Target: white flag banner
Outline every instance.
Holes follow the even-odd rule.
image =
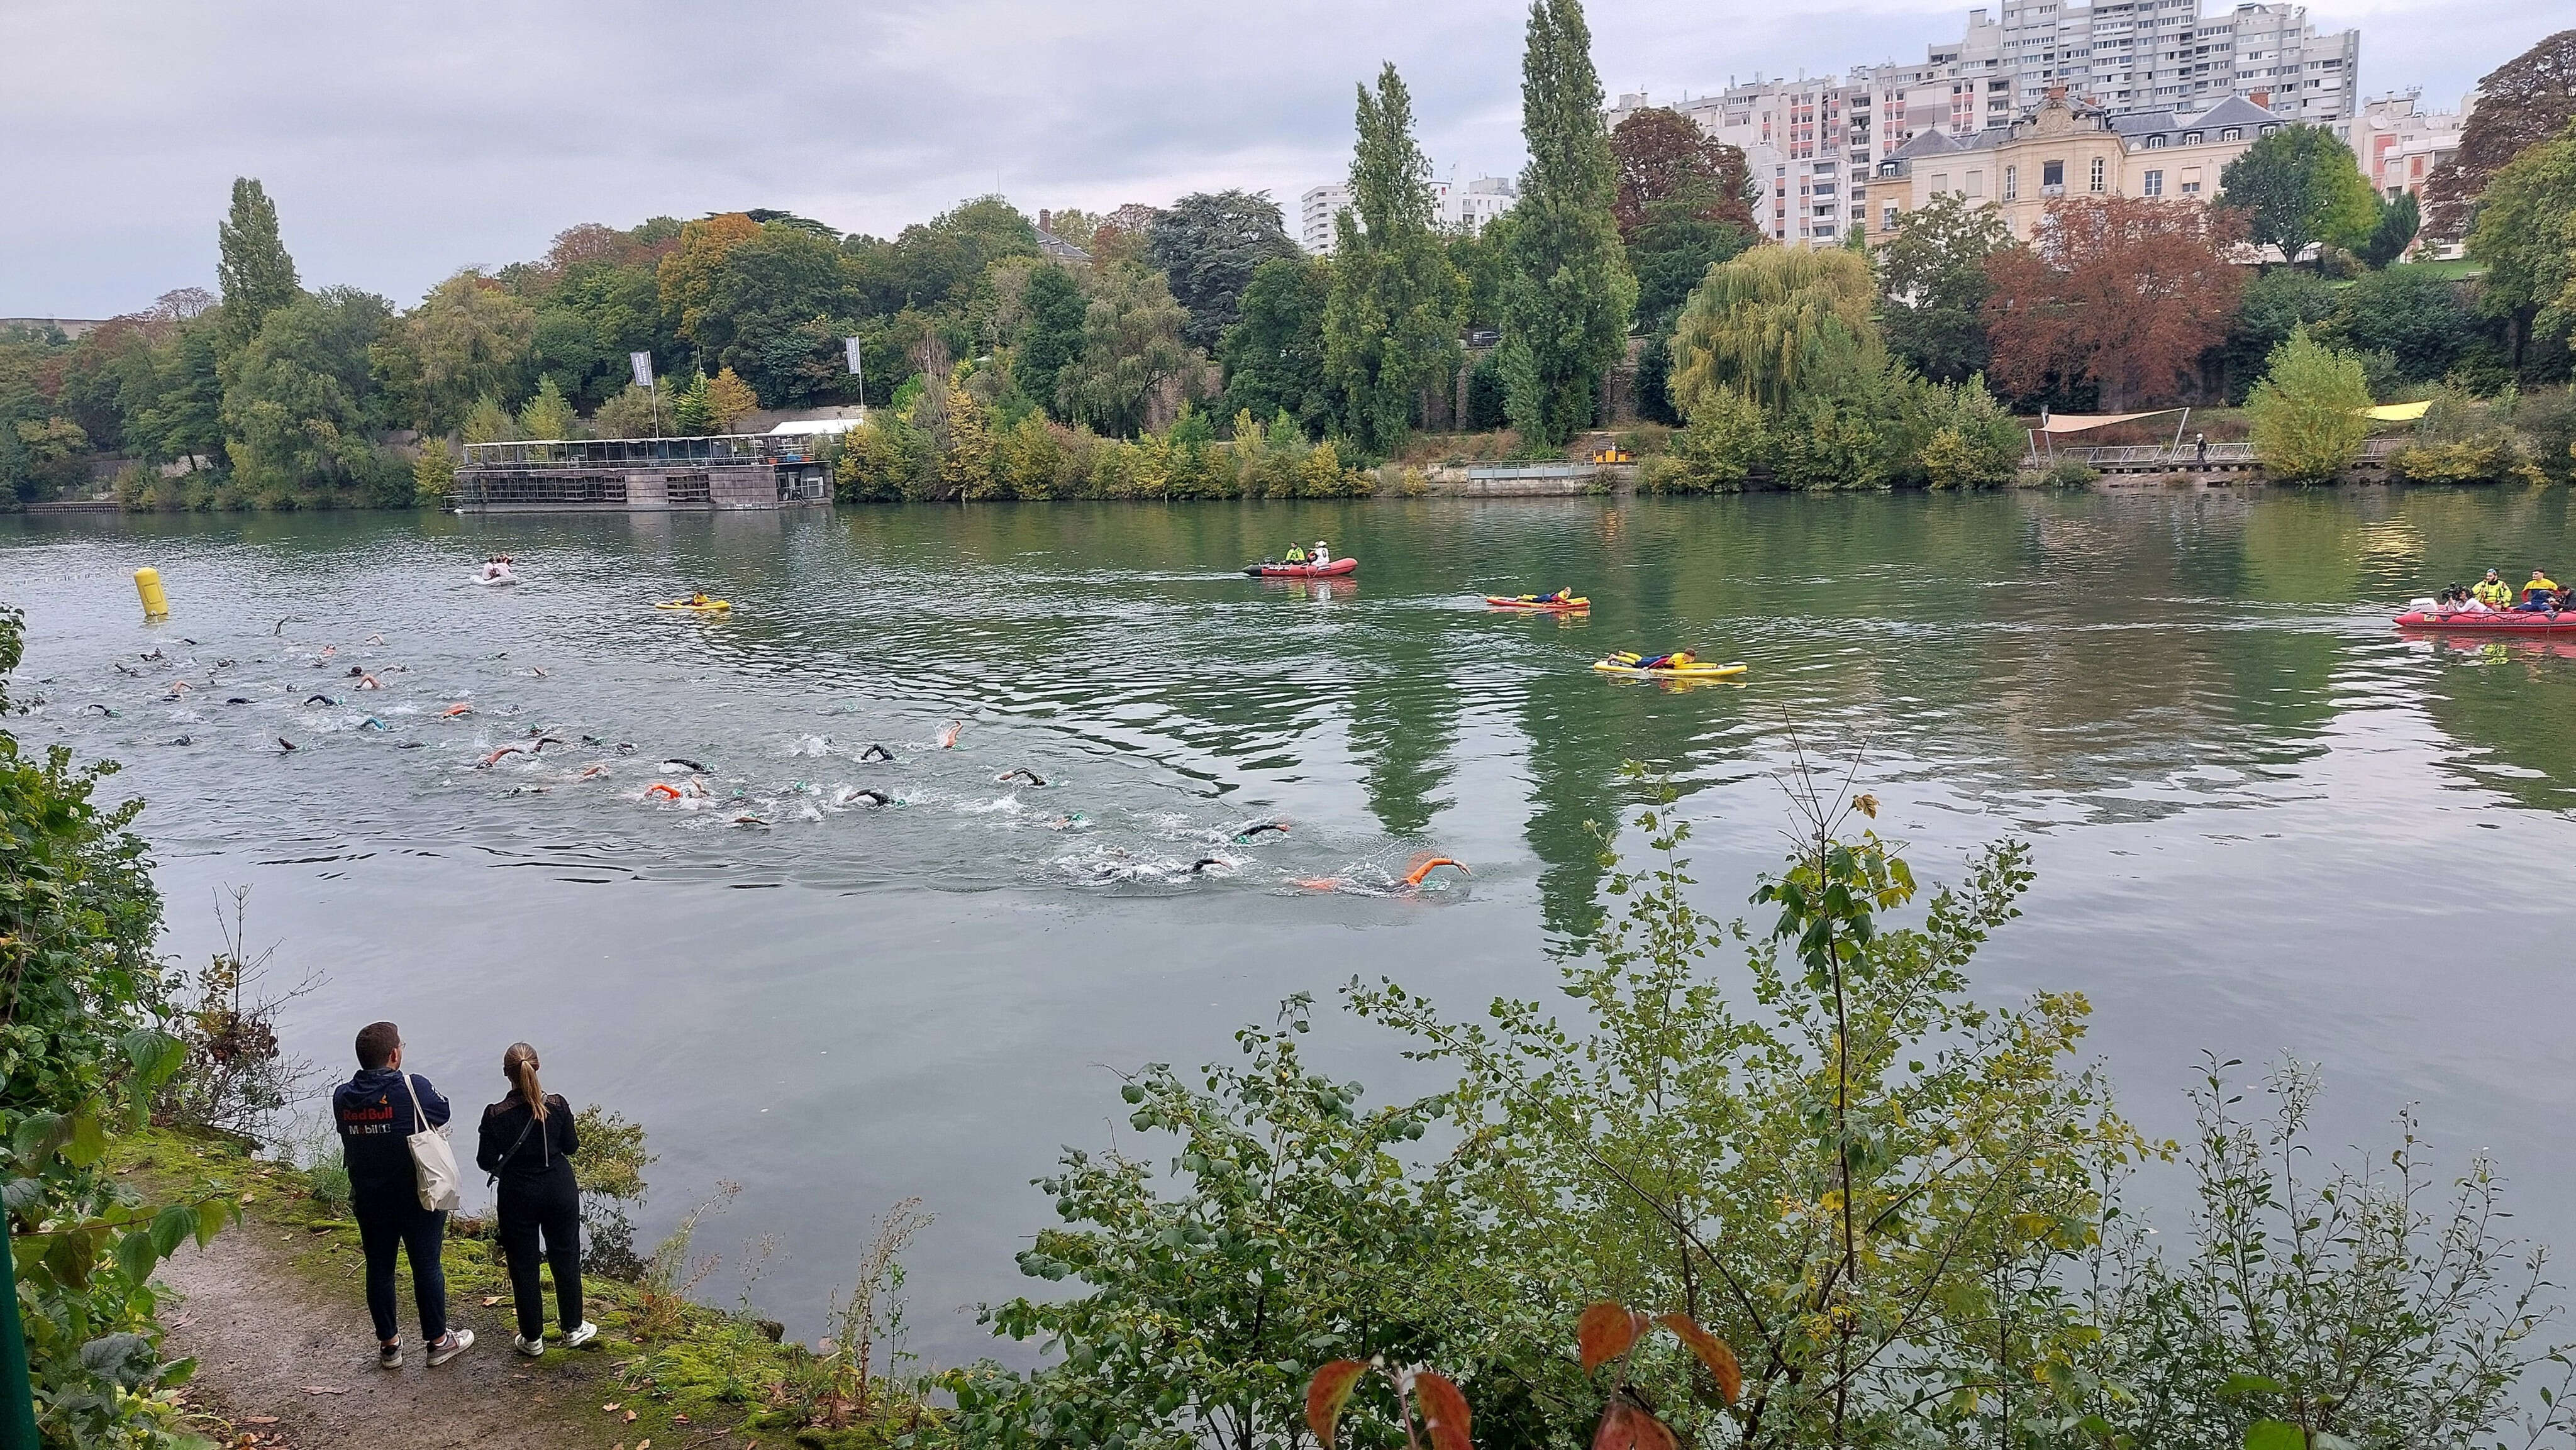
[[[861,340],[854,336],[845,338],[845,353],[848,372],[853,375],[863,375],[861,352]]]
[[[630,364],[635,385],[651,388],[654,381],[652,366],[652,357],[649,351],[638,351],[630,353]]]

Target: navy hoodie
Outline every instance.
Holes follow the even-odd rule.
[[[394,1068],[361,1069],[351,1081],[338,1087],[333,1094],[333,1112],[354,1200],[364,1202],[400,1198],[417,1203],[417,1174],[406,1139],[417,1130],[412,1097]],[[430,1127],[447,1124],[451,1108],[424,1076],[410,1074],[411,1084]]]

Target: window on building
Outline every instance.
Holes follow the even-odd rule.
[[[2062,193],[2064,182],[2064,164],[2062,160],[2048,160],[2043,163],[2043,173],[2042,182],[2044,195],[2056,195]]]
[[[2202,189],[2201,168],[2186,168],[2181,174],[2180,192],[2183,196],[2190,197],[2199,195]]]
[[[2145,143],[2146,149],[2162,149],[2165,144],[2165,137],[2160,134],[2148,136]]]
[[[1931,194],[1937,196],[1946,192],[1949,188],[1948,184],[1949,180],[1947,173],[1936,172],[1931,177]]]
[[[2197,131],[2185,131],[2181,137],[2181,144],[2187,146],[2203,144],[2204,138],[2204,133]]]
[[[2003,200],[2009,201],[2017,198],[2017,165],[2006,165],[2002,172],[2001,195]]]
[[[2107,163],[2105,158],[2097,156],[2091,160],[2089,171],[2089,190],[2094,193],[2105,192],[2107,177]]]
[[[2142,195],[2149,198],[2158,198],[2164,194],[2164,172],[2160,169],[2151,169],[2143,172],[2142,185]]]
[[[2226,127],[2220,133],[2220,139],[2223,142],[2242,140],[2242,129],[2238,127]]]
[[[1890,203],[1884,206],[1882,212],[1882,228],[1889,230],[1897,228],[1899,211],[1895,204]]]
[[[1980,169],[1973,169],[1966,172],[1965,196],[1972,198],[1982,198],[1984,194],[1985,173]]]

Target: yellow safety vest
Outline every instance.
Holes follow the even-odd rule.
[[[2473,596],[2490,607],[2499,606],[2509,601],[2513,595],[2511,587],[2498,580],[2493,582],[2482,582],[2472,587]]]

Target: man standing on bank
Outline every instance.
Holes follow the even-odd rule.
[[[513,1091],[486,1109],[478,1131],[477,1165],[494,1176],[498,1185],[497,1228],[513,1287],[518,1326],[514,1348],[532,1358],[544,1353],[544,1303],[539,1277],[540,1252],[553,1277],[563,1344],[574,1349],[596,1339],[597,1327],[584,1318],[580,1266],[580,1193],[571,1158],[579,1149],[573,1114],[563,1097],[547,1094],[539,1081],[536,1049],[523,1041],[508,1048],[501,1065]]]
[[[410,1137],[448,1122],[450,1105],[425,1078],[402,1071],[403,1045],[397,1025],[381,1020],[364,1027],[355,1038],[359,1072],[333,1092],[333,1106],[365,1261],[365,1291],[384,1369],[402,1366],[395,1294],[396,1253],[408,1257],[428,1364],[441,1366],[472,1345],[471,1330],[450,1330],[446,1323],[446,1291],[441,1256],[447,1213],[424,1208]]]

